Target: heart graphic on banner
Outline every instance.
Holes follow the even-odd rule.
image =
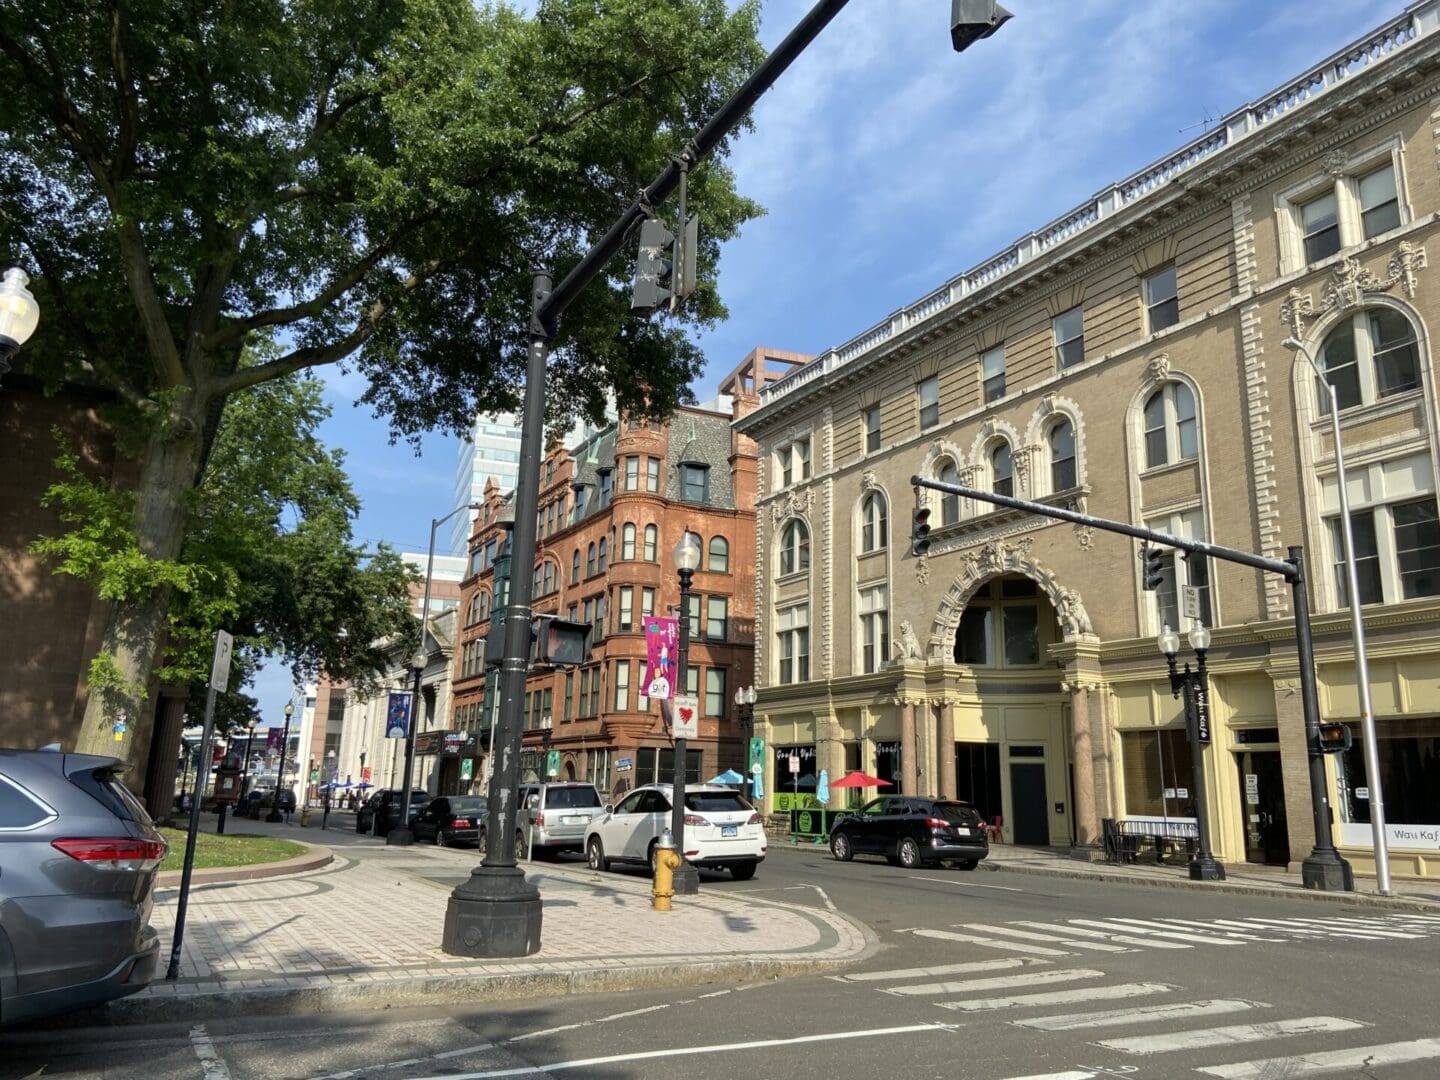
[[[688,723],[693,718],[693,710],[689,708],[682,708],[679,710],[682,720]]]

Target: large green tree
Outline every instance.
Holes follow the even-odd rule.
[[[45,322],[28,349],[31,368],[57,380],[76,374],[109,387],[123,402],[143,460],[132,521],[141,556],[167,565],[181,554],[194,490],[226,400],[244,389],[320,365],[346,363],[368,377],[367,400],[402,438],[435,427],[460,432],[477,411],[515,409],[521,396],[530,271],[538,264],[563,272],[761,60],[754,0],[729,11],[726,0],[539,0],[532,15],[502,3],[441,0],[0,0],[0,248],[32,269]],[[705,322],[724,315],[713,285],[717,246],[759,210],[737,192],[720,155],[691,179],[692,203],[702,218],[701,290],[679,319],[629,317],[625,264],[594,284],[567,314],[547,382],[551,420],[598,411],[609,387],[621,406],[663,413],[685,398],[702,361],[681,320]],[[108,711],[142,694],[175,584],[160,580],[143,595],[116,605],[101,646],[110,694],[92,694],[78,745],[113,750]],[[263,363],[241,365],[242,349],[258,335],[272,335],[286,347]]]

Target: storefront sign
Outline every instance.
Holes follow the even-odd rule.
[[[1208,686],[1204,680],[1197,680],[1194,687],[1193,696],[1196,724],[1197,741],[1202,745],[1209,745],[1211,741],[1211,730],[1208,697]]]
[[[1387,834],[1389,846],[1393,849],[1403,849],[1429,851],[1440,851],[1440,825],[1415,825],[1387,823]],[[1371,825],[1367,823],[1353,823],[1347,822],[1340,825],[1341,843],[1344,847],[1370,848],[1374,845]]]
[[[675,659],[678,647],[678,619],[671,617],[650,616],[644,619],[647,656],[647,661],[642,686],[642,695],[667,701],[674,696],[675,668]]]
[[[560,768],[560,752],[553,749],[547,752],[546,759],[546,772],[547,776],[552,778],[558,775]]]
[[[469,782],[473,777],[473,759],[469,758],[461,759],[460,766],[460,780]]]
[[[633,766],[633,759],[629,757],[621,757],[616,759],[615,764],[616,771],[629,771]]]

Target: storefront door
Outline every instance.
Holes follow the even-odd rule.
[[[1244,751],[1237,754],[1240,779],[1240,794],[1245,831],[1246,858],[1248,862],[1271,865],[1287,865],[1290,859],[1280,751]]]
[[[1013,815],[1013,842],[1018,845],[1049,845],[1045,767],[1044,763],[1018,762],[1011,761],[1010,766],[1011,791]]]

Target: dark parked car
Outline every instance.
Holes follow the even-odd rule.
[[[148,924],[158,866],[168,849],[144,809],[119,779],[126,766],[112,758],[56,752],[0,749],[0,964],[0,1026],[92,1006],[142,990],[154,977],[160,950],[158,935]]]
[[[361,834],[370,833],[382,836],[401,823],[403,791],[399,789],[380,789],[373,793],[357,810],[356,821],[356,831]],[[411,789],[410,817],[411,823],[431,800],[430,795],[426,791]]]
[[[269,789],[252,790],[237,801],[234,813],[238,816],[259,820],[268,813],[268,809],[262,810],[259,804],[264,799],[270,798],[273,802],[278,800],[278,808],[283,812],[293,813],[297,808],[297,798],[293,789],[285,788],[277,794]]]
[[[486,801],[478,796],[440,796],[430,801],[413,820],[412,827],[416,841],[431,840],[438,846],[452,846],[478,844],[479,827],[486,814]]]
[[[831,829],[830,848],[836,860],[848,861],[856,854],[882,855],[892,864],[912,868],[950,861],[962,869],[974,869],[990,852],[983,820],[970,803],[908,796],[886,795],[872,800],[853,814],[838,819]]]

